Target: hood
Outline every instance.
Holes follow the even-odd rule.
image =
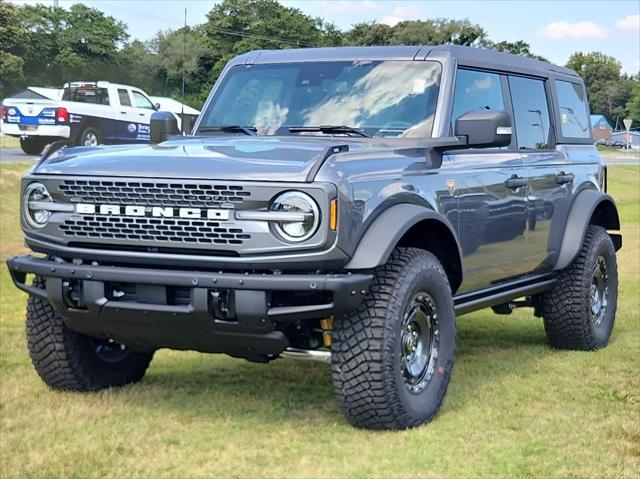
[[[342,151],[360,147],[357,139],[326,137],[233,137],[218,138],[187,138],[168,141],[158,145],[127,145],[67,148],[54,153],[36,166],[34,173],[38,174],[172,178],[215,179],[227,180],[304,182],[312,180],[314,173],[333,149],[340,146]]]

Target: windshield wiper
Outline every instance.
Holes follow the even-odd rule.
[[[220,125],[218,126],[204,126],[197,129],[196,133],[201,132],[226,132],[243,133],[249,136],[256,136],[257,128],[253,126],[227,125]]]
[[[365,137],[369,138],[371,136],[359,129],[347,126],[341,125],[326,125],[322,126],[296,126],[288,127],[288,131],[293,133],[312,132],[320,132],[324,134],[354,134],[358,136]]]

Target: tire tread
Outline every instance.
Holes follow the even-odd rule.
[[[604,242],[611,243],[609,246],[613,252],[611,240],[604,228],[598,226],[590,225],[587,230],[580,250],[572,263],[560,273],[556,283],[553,288],[542,296],[542,312],[545,331],[551,346],[558,349],[585,350],[592,350],[600,348],[606,345],[597,339],[593,333],[591,326],[591,320],[586,299],[591,283],[591,271],[588,271],[588,265],[592,260],[599,245]],[[613,316],[615,319],[615,304],[613,304]],[[615,266],[615,251],[612,259]]]
[[[386,264],[377,269],[369,293],[357,311],[341,319],[334,324],[332,346],[332,374],[335,395],[343,413],[354,426],[370,429],[405,429],[421,425],[425,420],[412,417],[404,411],[397,390],[388,379],[394,375],[393,362],[384,359],[393,354],[393,343],[384,339],[393,336],[394,323],[387,320],[389,306],[400,302],[398,285],[406,281],[407,265],[421,261],[425,267],[435,269],[445,284],[449,285],[446,273],[435,256],[428,252],[417,248],[396,248]],[[446,393],[446,385],[440,401],[426,421],[431,420],[438,412]]]

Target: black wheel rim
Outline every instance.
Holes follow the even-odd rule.
[[[400,359],[404,385],[412,394],[419,394],[426,387],[434,373],[438,352],[439,333],[437,307],[435,302],[429,294],[420,291],[410,302],[403,319],[402,326]]]
[[[118,343],[111,339],[102,339],[92,338],[92,342],[97,356],[104,361],[111,363],[115,363],[120,361],[127,357],[130,353],[130,351],[125,345]]]
[[[596,262],[592,277],[590,292],[590,299],[591,315],[593,323],[597,326],[602,324],[608,303],[609,291],[609,282],[608,271],[606,261],[603,256],[599,256]]]

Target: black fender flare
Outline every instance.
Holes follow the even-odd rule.
[[[573,260],[580,251],[587,229],[590,224],[601,226],[608,230],[620,230],[620,219],[614,199],[610,195],[594,189],[586,189],[577,194],[570,208],[565,225],[557,257],[553,269],[558,270],[566,268]],[[616,250],[620,249],[622,245],[622,238],[620,234],[610,234]]]
[[[455,267],[461,274],[461,248],[454,229],[450,222],[445,217],[434,210],[413,204],[401,203],[390,207],[379,215],[368,228],[362,237],[350,261],[346,264],[345,269],[352,270],[372,269],[386,263],[393,250],[403,237],[412,227],[425,220],[431,220],[437,222],[447,230],[455,244],[455,249],[458,258],[454,258]],[[460,284],[451,286],[455,289]]]

